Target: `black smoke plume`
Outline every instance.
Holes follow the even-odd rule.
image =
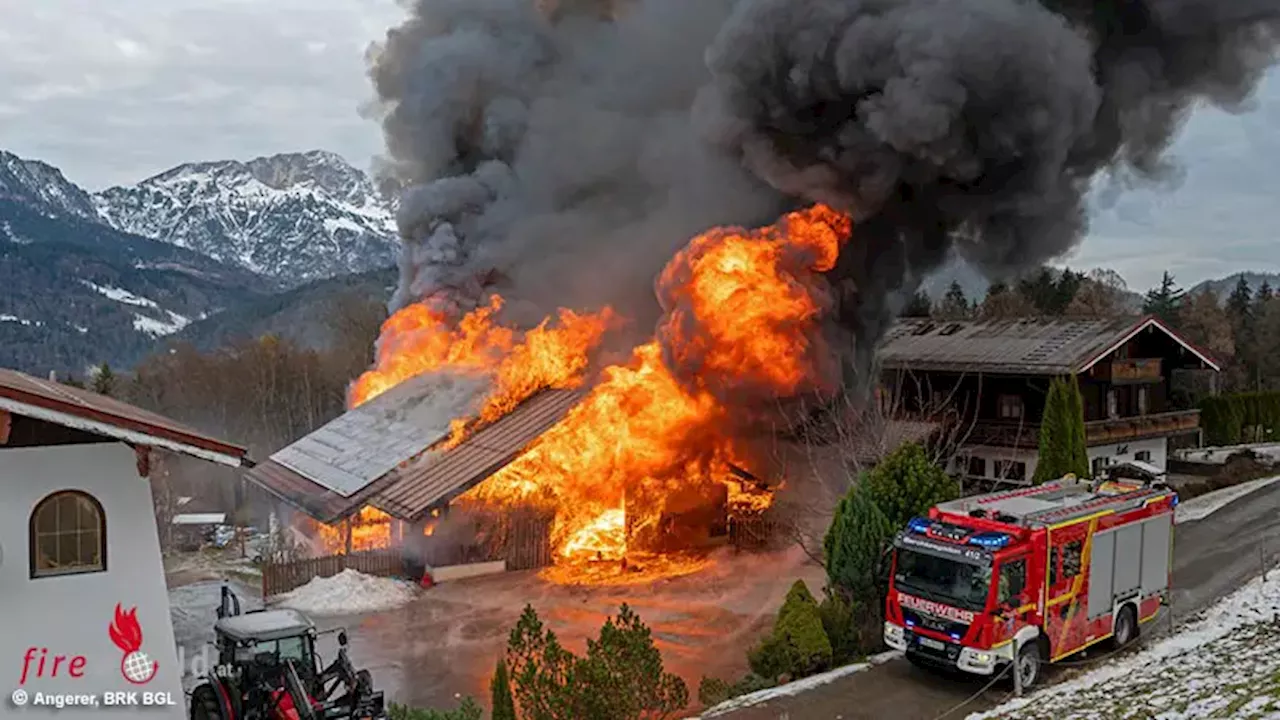
[[[386,177],[401,190],[402,278],[392,309],[426,299],[474,299],[497,267],[538,318],[552,306],[616,304],[645,334],[657,317],[651,280],[687,238],[715,224],[768,224],[790,207],[821,201],[850,212],[858,222],[830,278],[836,290],[845,369],[866,382],[875,347],[895,313],[925,277],[955,252],[997,277],[1050,261],[1071,249],[1087,229],[1084,196],[1100,177],[1122,185],[1169,175],[1165,152],[1189,112],[1202,102],[1240,109],[1275,56],[1280,0],[574,0],[415,0],[406,21],[371,52],[371,72],[387,143]]]
[[[839,319],[857,345],[846,366],[867,381],[875,343],[922,278],[956,252],[994,276],[1005,275],[1060,257],[1080,239],[1086,227],[1084,200],[1091,183],[1105,171],[1121,182],[1162,177],[1170,168],[1163,156],[1188,113],[1204,100],[1231,109],[1240,108],[1275,57],[1280,0],[748,0],[739,4],[706,54],[713,80],[699,97],[696,114],[705,137],[734,153],[755,173],[783,193],[849,210],[860,222],[832,277],[842,297]]]

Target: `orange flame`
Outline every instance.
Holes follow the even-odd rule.
[[[698,237],[667,266],[659,280],[660,293],[675,303],[658,331],[670,356],[701,359],[693,387],[680,383],[664,361],[663,346],[654,340],[635,349],[630,364],[605,368],[599,383],[569,414],[517,460],[465,495],[462,501],[495,504],[531,503],[556,510],[552,538],[562,560],[616,559],[626,555],[631,538],[659,526],[676,491],[700,490],[710,497],[714,484],[731,485],[731,502],[761,511],[772,496],[745,492],[729,473],[729,464],[737,454],[730,411],[705,388],[709,382],[724,387],[736,380],[783,398],[818,380],[805,338],[812,337],[822,305],[814,284],[801,275],[830,268],[850,227],[848,218],[823,206],[788,215],[778,225],[753,232],[720,228]]]
[[[386,513],[371,506],[365,506],[348,520],[332,525],[327,525],[304,517],[312,535],[318,539],[325,554],[342,554],[346,552],[346,523],[351,522],[351,550],[355,552],[387,548],[392,545],[392,517]]]

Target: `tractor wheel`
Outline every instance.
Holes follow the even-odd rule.
[[[1116,619],[1113,634],[1113,646],[1118,649],[1128,646],[1138,636],[1138,625],[1133,605],[1127,604],[1122,607]]]
[[[223,714],[223,708],[212,685],[206,683],[196,687],[191,696],[190,713],[190,720],[232,720]]]

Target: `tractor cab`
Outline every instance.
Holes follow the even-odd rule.
[[[315,647],[317,633],[314,623],[302,613],[292,609],[279,609],[254,612],[218,619],[214,628],[218,660],[218,673],[224,675],[247,672],[263,675],[277,673],[290,661],[304,681],[313,680],[318,670],[318,662]]]
[[[346,630],[336,629],[339,648],[336,659],[325,667],[316,653],[316,640],[322,634],[305,614],[289,609],[241,611],[239,599],[224,585],[214,630],[219,665],[192,690],[190,714],[191,720],[386,720],[383,692],[373,690],[371,674],[366,670],[356,670],[348,657]]]

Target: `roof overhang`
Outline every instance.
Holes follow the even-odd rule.
[[[1074,370],[1078,373],[1084,373],[1118,350],[1140,333],[1149,328],[1156,327],[1215,371],[1221,372],[1221,365],[1204,351],[1198,348],[1166,325],[1155,316],[1150,316],[1141,320],[1116,341]]]
[[[176,439],[169,433],[162,434],[128,428],[102,420],[89,418],[40,405],[24,402],[8,397],[0,397],[0,410],[112,438],[135,445],[157,447],[227,466],[240,467],[246,463],[245,450],[232,445],[212,442],[203,442],[199,445]]]

